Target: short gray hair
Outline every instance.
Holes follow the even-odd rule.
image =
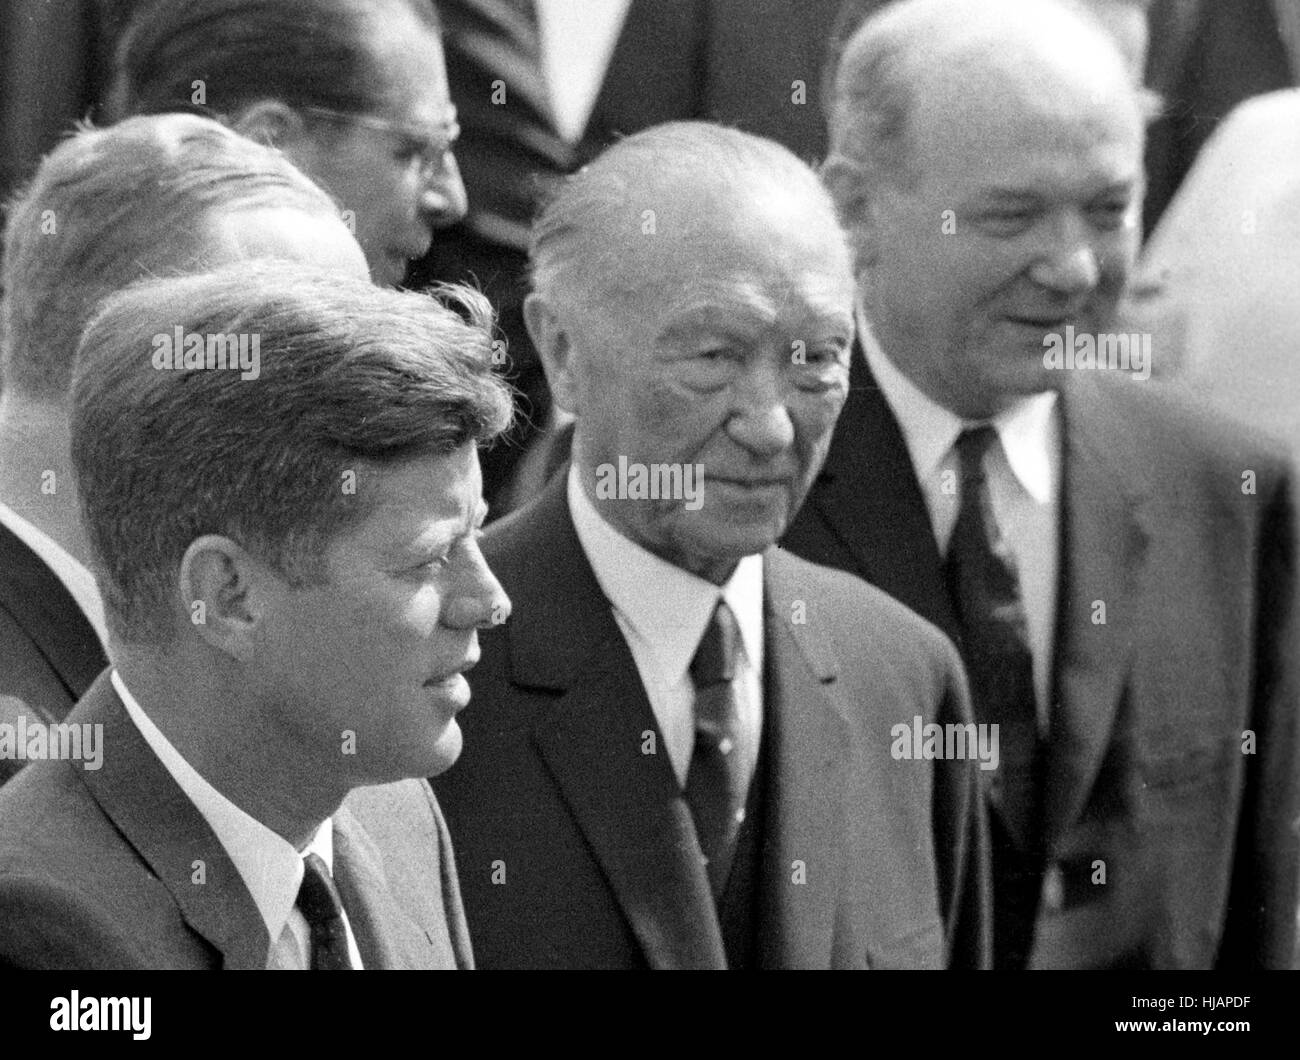
[[[636,230],[648,212],[667,217],[684,186],[701,186],[739,194],[757,185],[802,191],[835,222],[835,205],[812,169],[781,144],[758,136],[709,122],[685,121],[657,125],[616,142],[589,164],[556,185],[532,227],[529,252],[533,290],[554,299],[573,291],[607,290],[614,287],[620,250],[608,238],[612,232]]]
[[[87,328],[79,350],[72,394],[72,457],[84,522],[110,628],[121,641],[166,644],[174,634],[177,570],[186,549],[201,534],[225,534],[280,571],[294,584],[317,584],[324,576],[323,551],[332,535],[370,514],[364,471],[416,456],[453,451],[466,443],[489,441],[510,425],[511,391],[492,370],[492,310],[483,295],[463,287],[440,287],[436,295],[380,290],[366,281],[285,261],[244,262],[206,274],[145,281],[109,298]],[[163,370],[154,364],[160,338],[178,330],[185,335],[257,338],[260,363],[253,374],[218,367]],[[356,490],[344,489],[348,470],[355,472]]]
[[[829,108],[830,146],[821,172],[846,223],[855,217],[872,184],[885,180],[900,184],[916,178],[910,167],[909,125],[916,98],[916,86],[923,64],[933,56],[936,44],[947,39],[965,47],[996,46],[995,30],[981,34],[981,16],[1016,11],[1028,20],[1090,35],[1095,46],[1113,53],[1117,62],[1123,63],[1116,42],[1078,0],[897,0],[870,15],[849,38],[839,56]],[[1148,119],[1159,111],[1157,96],[1134,85],[1135,101]]]
[[[64,399],[70,382],[74,351],[84,326],[103,297],[147,275],[189,271],[202,266],[208,236],[201,219],[221,209],[288,207],[323,216],[338,216],[331,198],[275,151],[245,138],[211,120],[192,115],[172,114],[131,119],[106,129],[83,126],[46,156],[29,185],[10,203],[4,236],[3,301],[0,305],[0,372],[5,388],[48,401]]]

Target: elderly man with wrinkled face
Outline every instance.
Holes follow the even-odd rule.
[[[810,170],[777,144],[705,123],[672,123],[623,140],[561,188],[535,226],[527,320],[559,405],[576,417],[572,464],[533,504],[485,533],[482,548],[515,604],[515,619],[483,638],[479,708],[466,723],[466,751],[456,769],[435,782],[452,827],[478,961],[485,967],[936,967],[983,962],[983,823],[973,797],[977,756],[927,757],[897,734],[968,720],[965,683],[954,651],[934,629],[868,586],[799,561],[774,547],[816,477],[847,389],[854,289],[849,254],[829,200]]]
[[[1001,765],[983,775],[993,852],[994,942],[996,967],[1283,967],[1291,958],[1297,878],[1297,652],[1291,476],[1278,449],[1185,407],[1151,380],[1152,361],[1172,356],[1165,335],[1121,333],[1115,319],[1139,242],[1145,102],[1112,38],[1075,10],[1047,0],[903,0],[866,22],[845,48],[837,77],[825,178],[850,233],[858,276],[859,341],[852,354],[850,397],[836,427],[825,470],[783,543],[805,558],[861,576],[935,623],[962,647],[978,724],[999,726]]]

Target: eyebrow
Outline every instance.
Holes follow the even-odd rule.
[[[1031,204],[1042,200],[1042,194],[1037,192],[999,188],[986,188],[979,190],[973,198],[977,201],[985,204],[1000,205],[1012,205]]]
[[[1032,205],[1053,197],[1037,190],[987,187],[979,190],[972,196],[972,200],[980,205]],[[1113,181],[1089,196],[1090,199],[1103,197],[1107,195],[1119,193],[1132,194],[1141,183],[1138,177]]]
[[[670,346],[683,342],[689,342],[708,336],[723,338],[744,339],[749,337],[748,330],[739,326],[732,320],[717,322],[701,319],[708,311],[700,310],[689,314],[666,327],[656,335],[655,342],[656,347]]]
[[[782,317],[783,305],[773,306],[767,298],[741,295],[728,300],[727,304],[716,302],[698,302],[681,311],[676,318],[655,336],[655,346],[661,346],[682,340],[690,341],[704,335],[742,339],[749,337],[752,331],[751,322],[761,329],[770,327]],[[819,328],[828,325],[853,329],[852,312],[814,301],[802,322],[810,322]],[[737,314],[753,311],[753,318],[744,318],[743,324]]]

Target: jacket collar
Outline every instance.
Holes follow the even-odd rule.
[[[67,721],[103,725],[103,767],[82,774],[93,797],[173,898],[187,924],[221,952],[226,969],[265,969],[271,942],[258,908],[234,865],[202,816],[153,753],[127,714],[105,670]]]
[[[74,702],[83,696],[108,662],[96,632],[67,589],[46,563],[8,528],[0,523],[0,607],[10,612],[51,666]]]

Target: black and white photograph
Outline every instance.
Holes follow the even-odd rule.
[[[634,1041],[673,1007],[714,1035],[763,1034],[763,1008],[827,1028],[924,1022],[939,1039],[978,1019],[1012,1043],[1246,1039],[1289,1028],[1300,913],[1300,0],[2,0],[0,30],[0,985],[32,1040],[195,1042],[195,1021],[277,1044],[372,1003],[393,1029],[428,1008],[434,1020],[515,994],[602,1010],[635,991],[645,1008],[619,1031],[575,1030],[572,1043]],[[473,970],[498,976],[372,978],[285,989],[245,976],[208,990],[167,972],[202,970]],[[609,977],[649,970],[895,972],[885,976]]]

